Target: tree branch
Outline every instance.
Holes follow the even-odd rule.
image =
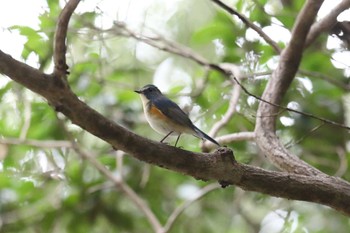
[[[211,1],[215,3],[230,14],[235,15],[248,27],[252,29],[256,32],[269,44],[270,44],[277,54],[279,54],[281,53],[281,49],[277,43],[271,38],[259,27],[254,24],[255,23],[250,22],[248,18],[236,11],[232,8],[227,5],[221,1],[219,0],[213,0]]]
[[[177,208],[175,209],[169,217],[165,225],[164,226],[164,232],[169,232],[174,224],[177,218],[191,205],[203,197],[210,192],[220,188],[220,187],[217,183],[213,183],[204,187],[195,194],[196,195],[195,198],[190,199],[183,203]]]
[[[228,134],[220,136],[215,138],[219,143],[223,145],[231,143],[237,141],[254,141],[255,139],[255,132],[238,132],[236,133]],[[207,141],[205,141],[202,147],[204,151],[207,151],[215,149],[217,146],[211,142]]]
[[[302,10],[298,16],[292,32],[292,36],[290,42],[282,53],[281,55],[279,64],[269,80],[262,97],[266,101],[274,104],[268,104],[265,102],[260,102],[257,114],[259,116],[256,121],[256,126],[255,130],[256,134],[256,141],[259,147],[272,163],[281,169],[289,172],[307,175],[321,175],[322,173],[313,167],[312,167],[300,159],[295,155],[288,152],[280,142],[275,132],[276,128],[275,127],[277,116],[280,108],[273,105],[280,105],[285,94],[294,78],[301,60],[306,37],[320,7],[323,1],[315,0],[308,0],[305,4]]]
[[[68,72],[67,71],[68,67],[66,63],[66,42],[67,36],[68,24],[73,13],[80,1],[81,0],[70,0],[65,6],[60,15],[59,16],[56,30],[55,34],[54,49],[54,73],[59,77],[65,76]]]
[[[118,188],[142,211],[143,212],[156,233],[162,233],[162,227],[159,221],[155,215],[147,205],[145,201],[141,198],[123,181],[122,174],[122,165],[118,162],[118,166],[120,170],[120,175],[116,176],[111,172],[103,165],[92,156],[81,149],[78,144],[74,138],[66,128],[62,121],[60,122],[66,133],[66,135],[69,139],[71,144],[71,148],[83,159],[88,160],[93,167],[94,167]]]
[[[209,133],[211,136],[215,137],[220,129],[226,125],[231,119],[233,115],[236,111],[236,107],[240,96],[241,87],[237,83],[232,84],[234,85],[231,92],[231,97],[229,101],[229,106],[226,112],[220,120],[215,123]],[[231,73],[236,77],[239,82],[241,81],[241,76],[242,76],[239,70],[239,67],[236,66],[231,64],[222,64],[227,66],[225,68],[232,70]]]
[[[307,47],[312,43],[313,43],[316,38],[322,33],[325,32],[329,32],[332,28],[337,22],[337,18],[339,14],[350,7],[350,0],[344,0],[340,3],[330,11],[330,13],[320,20],[312,25],[312,26],[309,33],[308,33],[305,45]]]
[[[71,147],[71,143],[69,141],[57,140],[40,140],[13,138],[0,138],[0,144],[15,145],[27,145],[36,147],[47,148],[69,148]]]

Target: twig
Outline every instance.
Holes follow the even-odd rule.
[[[73,13],[80,1],[81,0],[70,0],[65,6],[59,16],[56,30],[55,34],[54,45],[54,65],[55,65],[54,69],[54,73],[59,76],[64,76],[68,73],[67,71],[68,67],[66,63],[66,44],[68,25],[70,19]]]
[[[326,124],[323,121],[321,124],[316,126],[316,127],[313,128],[308,132],[300,138],[293,143],[291,143],[291,142],[285,145],[284,145],[286,149],[288,149],[292,147],[297,144],[298,144],[313,133],[319,129]]]
[[[240,217],[242,217],[244,221],[246,221],[249,227],[250,226],[252,228],[252,232],[259,232],[260,228],[260,224],[256,221],[248,211],[246,212],[243,207],[245,202],[244,197],[246,197],[246,191],[245,191],[241,189],[236,189],[235,192],[235,196],[233,204],[236,209],[236,210]]]
[[[190,94],[186,96],[190,96],[193,99],[199,97],[203,92],[207,86],[207,82],[208,83],[211,71],[208,67],[206,68],[205,69],[205,75],[204,73],[203,78],[199,79],[197,84],[195,88],[193,89],[192,90]]]
[[[350,91],[350,85],[346,83],[338,81],[339,80],[334,79],[334,77],[330,77],[327,75],[323,73],[319,72],[311,71],[300,69],[298,71],[299,74],[308,76],[309,78],[310,76],[315,78],[322,79],[327,82],[334,85],[335,86],[345,91]]]
[[[157,218],[151,210],[147,205],[145,201],[138,196],[128,185],[121,181],[120,177],[116,176],[115,176],[92,156],[82,151],[78,146],[76,142],[71,142],[74,144],[73,147],[74,151],[82,157],[86,159],[102,174],[108,179],[117,187],[126,194],[127,197],[143,212],[153,228],[155,232],[162,232],[162,227]]]
[[[215,138],[219,143],[223,145],[231,143],[237,141],[251,141],[255,139],[255,133],[253,132],[239,132],[237,133],[229,134],[221,136]],[[211,142],[205,141],[203,144],[202,148],[206,148],[204,149],[209,150],[216,148],[217,146]]]
[[[341,147],[337,147],[336,150],[336,152],[339,158],[339,167],[334,176],[338,177],[342,177],[346,172],[348,168],[348,162],[346,154],[346,151],[342,148]]]
[[[150,177],[151,167],[151,165],[149,164],[144,164],[142,169],[142,173],[141,178],[139,185],[142,188],[144,188],[148,182]]]
[[[24,97],[23,99],[24,109],[24,121],[20,134],[19,138],[23,140],[24,139],[26,138],[28,131],[30,127],[31,119],[31,102],[28,100],[29,99]],[[25,91],[24,93],[26,93]]]
[[[115,176],[93,156],[86,152],[81,149],[76,141],[70,133],[65,127],[63,122],[61,120],[60,122],[65,131],[67,136],[70,140],[71,145],[74,151],[81,157],[89,161],[91,165],[92,165],[118,188],[125,193],[128,198],[143,212],[156,233],[162,233],[162,227],[160,223],[155,215],[147,205],[145,201],[138,196],[127,184],[123,182],[122,178],[122,174],[119,174],[119,176]],[[120,161],[121,155],[119,159],[118,167],[122,170],[122,164]]]
[[[118,177],[122,183],[123,181],[123,158],[125,153],[122,151],[119,150],[115,152],[116,161],[116,165],[118,174]]]
[[[247,131],[248,132],[241,132],[230,134],[224,135],[216,138],[217,140],[223,144],[229,143],[235,141],[249,141],[254,140],[255,136],[255,134],[256,133]]]
[[[216,3],[216,4],[229,13],[233,15],[235,15],[248,27],[252,29],[258,33],[268,44],[270,44],[277,54],[280,54],[282,50],[281,49],[276,42],[269,37],[261,28],[257,26],[253,23],[248,20],[245,16],[236,11],[235,10],[219,0],[212,0],[212,2]]]
[[[72,146],[70,141],[60,140],[37,140],[29,139],[9,138],[0,138],[0,144],[15,145],[26,145],[44,148],[71,148]]]
[[[141,34],[136,33],[128,28],[123,22],[115,22],[114,24],[115,26],[108,30],[117,34],[117,35],[121,35],[134,38],[135,39],[143,42],[164,51],[170,52],[177,55],[188,58],[196,62],[201,65],[206,66],[210,66],[206,59],[199,55],[195,53],[189,48],[177,43],[170,41],[159,35],[153,36],[148,36]],[[102,31],[94,27],[97,30]]]
[[[191,205],[195,202],[199,200],[204,196],[210,192],[217,189],[221,188],[221,186],[220,185],[216,183],[213,183],[206,186],[200,190],[195,194],[195,198],[190,199],[183,203],[173,211],[171,215],[169,217],[164,227],[164,232],[169,232],[174,224],[177,218]]]
[[[232,90],[231,97],[229,102],[229,106],[226,112],[222,118],[217,122],[215,123],[209,133],[209,135],[215,137],[220,129],[226,125],[231,119],[233,115],[236,111],[236,107],[240,96],[240,92],[241,88],[236,82]],[[241,78],[241,75],[238,67],[231,65],[230,66],[232,67],[227,67],[227,68],[232,70],[232,72],[239,82],[240,82]]]

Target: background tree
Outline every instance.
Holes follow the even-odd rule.
[[[133,1],[111,5],[107,0],[90,5],[91,1],[70,0],[65,4],[50,0],[39,17],[39,28],[17,25],[10,27],[11,32],[18,32],[26,39],[21,56],[17,60],[4,53],[6,44],[2,44],[0,55],[1,89],[0,122],[0,170],[0,229],[5,232],[274,232],[347,232],[349,228],[350,192],[348,165],[348,135],[349,123],[348,90],[349,62],[347,22],[337,17],[350,6],[350,0],[334,2],[331,9],[320,8],[324,1],[237,1],[233,2],[209,1],[149,1]],[[139,97],[133,90],[149,83],[156,84],[187,111],[197,125],[227,147],[212,151],[214,147],[210,143],[199,144],[196,138],[185,136],[180,140],[181,149],[158,143],[161,136],[151,130],[144,118]],[[25,64],[37,61],[32,67]]]

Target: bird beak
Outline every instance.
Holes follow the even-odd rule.
[[[141,92],[143,91],[137,90],[133,91],[139,94],[143,93]]]

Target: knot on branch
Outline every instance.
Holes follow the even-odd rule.
[[[59,60],[58,64],[56,64],[54,69],[54,73],[58,75],[57,76],[66,78],[67,75],[71,73],[69,71],[69,67],[65,62],[65,60]]]
[[[227,164],[231,164],[233,165],[238,162],[235,159],[233,150],[227,147],[220,147],[213,153],[216,155],[220,157],[223,163]]]
[[[221,164],[222,168],[218,170],[221,170],[221,174],[219,179],[218,180],[218,181],[222,188],[224,188],[234,183],[232,180],[232,176],[231,175],[233,170],[236,169],[237,162],[235,159],[233,151],[229,148],[225,147],[220,147],[213,154],[217,163],[217,164]],[[222,171],[226,171],[223,174]],[[221,175],[224,174],[224,177]]]

